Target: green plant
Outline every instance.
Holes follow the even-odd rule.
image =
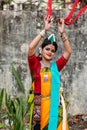
[[[85,0],[85,4],[87,5],[87,0]]]
[[[10,4],[13,0],[3,0],[6,4]]]
[[[31,130],[32,128],[32,121],[33,123],[32,119],[34,106],[34,94],[32,89],[31,87],[30,94],[28,100],[29,110],[30,114],[29,119],[29,129]]]
[[[28,102],[28,100],[25,94],[25,90],[20,78],[17,71],[16,70],[12,65],[12,73],[16,80],[18,84],[18,86],[23,94],[22,97],[17,97],[12,99],[10,95],[7,94],[4,90],[5,89],[0,90],[0,111],[1,109],[0,114],[0,120],[1,118],[0,122],[1,120],[0,125],[0,130],[1,128],[5,128],[9,127],[10,130],[26,130],[26,119],[25,119],[28,114],[29,117],[29,111],[31,104],[32,103]],[[4,112],[2,108],[3,101],[3,96],[5,96],[5,107]],[[9,126],[5,125],[4,120],[7,119],[9,121],[8,125]]]
[[[25,91],[23,83],[22,83],[17,71],[13,65],[12,67],[12,73],[14,76],[17,82],[20,89],[24,94],[25,92]]]
[[[0,110],[1,110],[3,99],[4,93],[4,89],[1,89],[0,92]]]
[[[4,123],[0,123],[0,129],[5,128],[6,127]]]
[[[24,122],[25,117],[27,112],[26,113],[27,107],[27,101],[24,101],[23,98],[19,98],[11,99],[9,95],[8,97],[7,93],[5,99],[6,101],[7,113],[9,121],[10,129],[11,130],[26,130],[26,126]]]

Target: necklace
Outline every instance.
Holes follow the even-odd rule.
[[[42,60],[41,62],[42,68],[45,67],[50,68],[51,64],[50,62],[48,63],[44,63]]]

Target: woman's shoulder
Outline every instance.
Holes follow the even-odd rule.
[[[56,63],[58,67],[58,70],[61,71],[65,65],[66,65],[67,61],[63,55],[58,59],[57,58]]]

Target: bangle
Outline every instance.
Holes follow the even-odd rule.
[[[44,31],[46,30],[42,30],[40,33],[40,36],[43,38],[44,37],[46,32]]]
[[[69,39],[67,38],[61,40],[64,42]]]
[[[64,42],[69,39],[66,37],[62,37],[62,41]]]
[[[67,39],[68,41],[68,39],[65,33],[63,32],[61,35],[62,40],[64,43]]]
[[[65,34],[63,31],[61,34],[60,32],[60,37],[63,37],[63,34]]]
[[[66,37],[67,37],[64,31],[62,34],[61,32],[61,38]]]

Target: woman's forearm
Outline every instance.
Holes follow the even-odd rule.
[[[64,31],[61,35],[61,38],[63,42],[64,46],[64,52],[63,56],[68,60],[72,52],[72,51],[71,47],[70,42],[65,32]]]
[[[42,37],[44,37],[46,32],[46,30],[44,28],[33,40],[30,44],[29,46],[28,55],[33,55],[35,52],[35,50]]]
[[[36,47],[40,41],[42,37],[44,37],[47,30],[49,30],[51,22],[50,22],[52,18],[50,17],[52,16],[48,17],[44,19],[45,25],[44,29],[40,32],[40,34],[36,36],[32,42],[31,42],[29,46],[28,55],[30,55],[30,56],[34,54],[35,52]]]

